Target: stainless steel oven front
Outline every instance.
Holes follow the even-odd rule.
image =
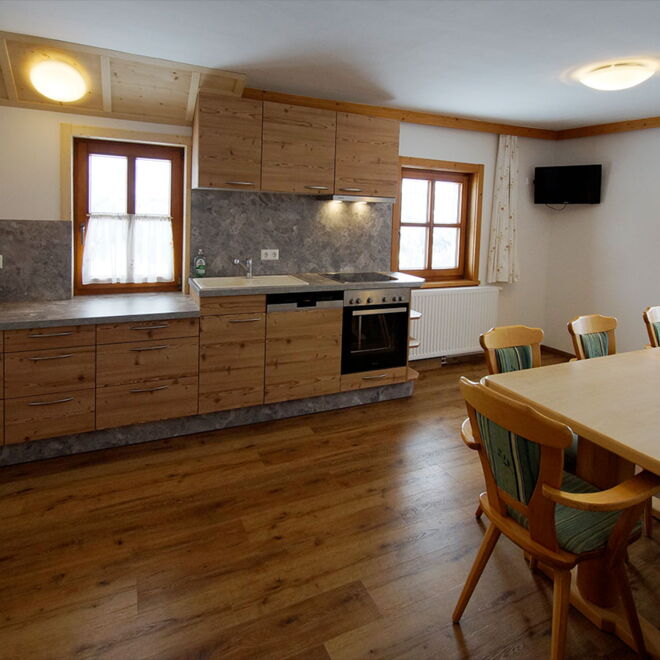
[[[342,345],[342,373],[347,374],[365,371],[405,366],[407,362],[410,289],[390,289],[345,291],[344,303]]]

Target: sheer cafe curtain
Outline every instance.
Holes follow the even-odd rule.
[[[171,216],[158,215],[111,214],[94,213],[89,215],[83,251],[82,274],[82,284],[99,283],[145,283],[174,281],[173,239]]]

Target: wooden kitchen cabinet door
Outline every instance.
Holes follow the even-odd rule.
[[[259,190],[261,173],[262,125],[262,102],[253,100],[201,92],[198,99],[193,128],[193,187],[246,190]]]
[[[399,122],[395,120],[338,112],[337,118],[336,160],[335,169],[335,194],[360,195],[382,197],[396,197],[398,190],[399,168]]]
[[[262,189],[270,191],[323,195],[332,193],[334,178],[336,124],[336,112],[327,110],[269,102],[264,102],[263,119]]]
[[[267,318],[265,388],[265,404],[334,393],[340,391],[341,339],[343,309],[332,308],[270,313]]]

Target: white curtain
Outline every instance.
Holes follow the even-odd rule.
[[[500,135],[499,138],[493,197],[487,272],[488,283],[503,282],[515,282],[519,280],[519,269],[517,253],[517,210],[518,188],[518,136]]]
[[[155,215],[108,214],[91,214],[87,226],[83,251],[82,270],[82,284],[97,283],[136,283],[166,282],[174,280],[174,264],[172,222],[169,216]]]

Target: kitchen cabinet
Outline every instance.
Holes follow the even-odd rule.
[[[193,129],[193,187],[244,190],[261,190],[262,119],[262,102],[253,100],[200,92],[197,103]]]
[[[10,352],[45,349],[55,349],[82,346],[95,345],[95,325],[78,325],[76,326],[64,326],[10,330],[5,330],[4,351]]]
[[[184,318],[180,319],[165,319],[153,321],[143,321],[124,323],[101,324],[97,325],[97,344],[106,344],[144,340],[150,340],[189,337],[197,337],[199,333],[199,320],[195,318]]]
[[[341,342],[343,308],[302,310],[269,313],[267,317],[265,385],[265,403],[271,403],[335,393],[340,390]]]
[[[382,197],[396,197],[398,192],[399,170],[399,122],[395,120],[341,112],[337,112],[337,125],[335,175],[335,194],[360,195]]]
[[[335,156],[336,112],[327,110],[269,102],[263,102],[263,113],[262,189],[270,191],[307,194],[331,194],[333,189]]]
[[[347,391],[389,385],[406,381],[408,368],[404,366],[387,369],[345,374],[341,376],[341,391]]]

